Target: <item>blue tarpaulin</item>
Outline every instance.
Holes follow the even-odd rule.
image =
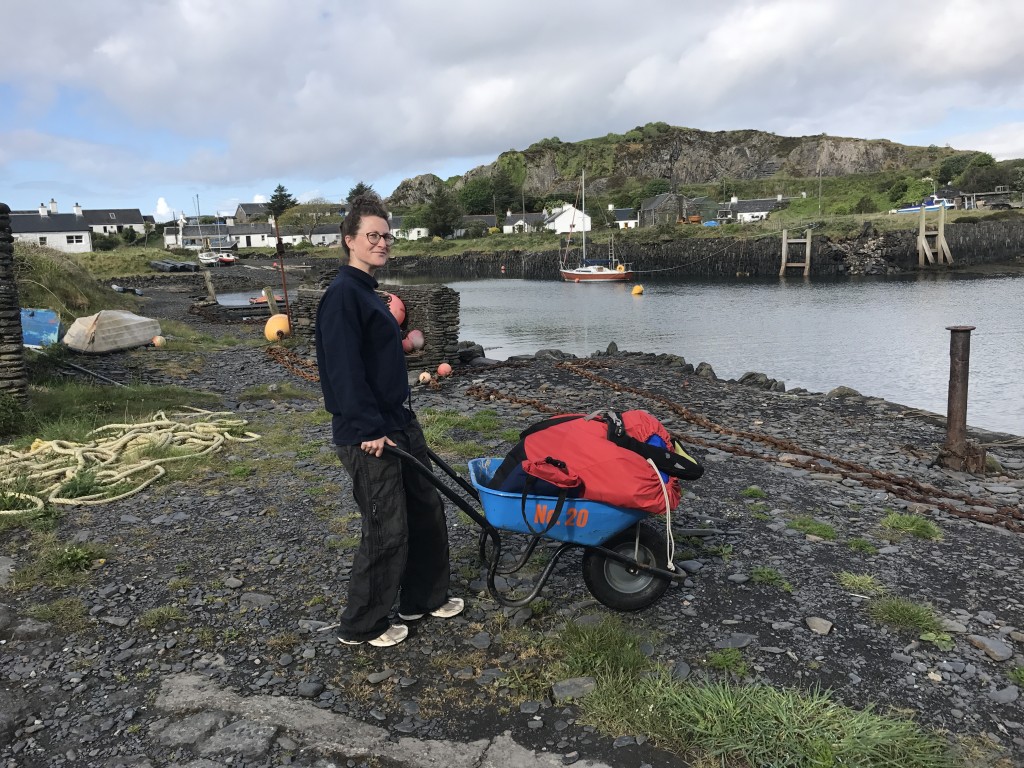
[[[41,309],[21,309],[21,320],[23,340],[23,345],[27,347],[40,347],[56,343],[58,339],[60,322],[57,313],[51,310]]]

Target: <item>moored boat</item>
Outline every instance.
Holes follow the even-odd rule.
[[[592,257],[588,258],[586,250],[586,228],[585,221],[581,228],[582,244],[580,259],[576,266],[569,265],[569,254],[571,243],[571,229],[564,256],[560,260],[560,276],[566,282],[620,282],[632,280],[635,274],[630,265],[620,262],[614,254],[614,238],[609,238],[608,254],[606,258]],[[581,178],[582,207],[585,212],[585,174]]]

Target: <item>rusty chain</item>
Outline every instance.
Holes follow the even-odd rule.
[[[265,348],[266,355],[300,378],[317,384],[320,380],[316,364],[279,345],[273,345]]]
[[[794,442],[759,433],[735,429],[721,425],[657,393],[619,383],[593,373],[590,368],[611,366],[594,361],[558,362],[557,367],[615,391],[633,394],[661,405],[690,423],[721,435],[735,437],[766,445],[796,455],[787,462],[803,468],[811,468],[836,474],[835,467],[846,471],[837,473],[845,477],[856,474],[856,480],[867,487],[883,490],[906,501],[944,510],[954,516],[1003,527],[1015,532],[1024,532],[1024,512],[1009,506],[994,506],[991,502],[955,491],[947,492],[914,479],[875,469],[818,451],[806,449]],[[540,412],[553,414],[560,412],[535,398],[524,398],[474,384],[466,393],[480,400],[502,400],[532,407]],[[778,455],[760,452],[687,434],[683,436],[672,435],[674,439],[741,456],[773,462],[779,461]],[[992,513],[973,509],[962,509],[942,499],[955,499],[965,503],[993,509]],[[832,467],[821,465],[818,460],[828,462]]]

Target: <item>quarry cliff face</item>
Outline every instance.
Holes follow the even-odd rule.
[[[547,138],[524,150],[504,152],[494,163],[472,169],[455,183],[456,190],[475,177],[493,175],[500,167],[529,195],[540,197],[571,193],[578,185],[580,170],[586,169],[588,191],[602,193],[634,180],[664,179],[679,185],[715,182],[725,179],[753,179],[784,175],[790,177],[827,177],[929,167],[956,151],[948,148],[906,146],[889,141],[826,136],[786,137],[755,130],[712,132],[654,124],[624,134],[572,143]],[[394,207],[422,204],[441,180],[430,174],[403,181],[388,201]]]

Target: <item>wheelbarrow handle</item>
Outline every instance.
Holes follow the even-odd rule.
[[[385,444],[383,448],[385,454],[393,455],[401,459],[406,467],[410,467],[424,477],[441,493],[454,503],[463,511],[489,535],[496,540],[498,536],[497,531],[492,524],[461,496],[441,481],[432,470],[413,455],[396,446]],[[449,471],[454,472],[449,466]]]

